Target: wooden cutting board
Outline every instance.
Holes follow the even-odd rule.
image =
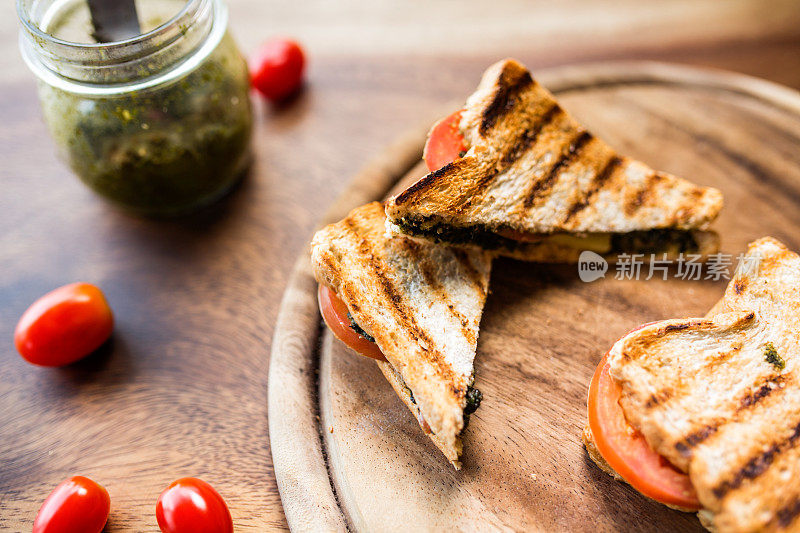
[[[273,345],[269,384],[270,439],[276,474],[288,522],[293,529],[416,530],[420,529],[582,531],[627,531],[702,530],[695,515],[674,511],[649,500],[600,471],[588,458],[579,438],[586,419],[586,391],[597,362],[616,339],[641,322],[684,316],[702,316],[723,293],[726,280],[683,281],[671,271],[667,280],[616,280],[613,265],[605,278],[591,283],[580,282],[576,265],[539,265],[500,259],[496,260],[481,328],[476,364],[476,385],[485,397],[464,435],[464,468],[456,472],[428,439],[371,360],[353,355],[320,324],[313,281],[305,254],[298,261],[283,301]],[[538,77],[579,120],[621,152],[701,184],[719,187],[725,195],[725,208],[715,227],[722,235],[722,252],[737,256],[749,241],[769,234],[800,250],[800,93],[745,76],[648,63],[582,66],[539,73]],[[357,177],[323,220],[336,221],[357,205],[382,197],[402,178],[413,179],[425,173],[418,163],[426,127],[401,138]]]

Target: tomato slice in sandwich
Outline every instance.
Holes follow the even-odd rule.
[[[349,347],[361,355],[383,361],[387,360],[376,343],[369,340],[352,329],[346,305],[329,287],[320,284],[318,290],[318,299],[321,313],[324,320],[335,336]]]
[[[432,172],[443,167],[457,158],[467,149],[464,138],[459,131],[459,124],[463,110],[459,110],[437,122],[431,129],[424,147],[423,157],[429,170]]]
[[[627,422],[619,402],[621,395],[621,388],[610,375],[607,353],[598,366],[590,385],[588,403],[588,419],[594,442],[599,452],[612,468],[634,488],[644,495],[662,503],[692,510],[699,510],[701,506],[688,476],[676,468],[649,446],[643,435],[630,426]]]

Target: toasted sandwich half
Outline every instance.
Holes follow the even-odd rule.
[[[701,523],[718,532],[800,531],[800,308],[800,257],[771,237],[752,242],[724,296],[706,317],[669,320],[644,325],[616,342],[598,367],[589,391],[588,425],[583,437],[591,458],[604,470],[624,480],[648,497],[684,510],[700,510]]]
[[[454,466],[459,469],[462,446],[460,436],[468,421],[469,415],[479,406],[481,395],[473,386],[473,366],[481,317],[488,289],[491,259],[487,252],[476,250],[468,251],[431,243],[423,243],[386,233],[384,207],[380,202],[374,202],[353,210],[344,220],[321,229],[314,237],[311,246],[312,267],[320,288],[320,301],[323,318],[336,336],[357,352],[377,359],[381,370],[396,392],[416,417],[421,427]]]
[[[464,109],[437,123],[430,132],[424,156],[431,172],[387,202],[386,211],[393,231],[424,239],[458,245],[476,245],[521,259],[545,262],[575,262],[583,249],[613,258],[620,253],[664,254],[670,257],[683,253],[710,254],[718,249],[718,235],[706,229],[722,208],[722,194],[716,189],[697,185],[621,155],[584,128],[559,105],[553,95],[535,81],[528,70],[515,60],[507,59],[492,65],[484,74],[477,91],[468,98]]]

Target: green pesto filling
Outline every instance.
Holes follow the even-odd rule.
[[[521,243],[517,241],[500,236],[485,225],[476,225],[468,227],[457,227],[439,222],[434,222],[432,218],[401,217],[395,223],[403,233],[414,236],[421,237],[434,242],[459,245],[468,244],[474,244],[489,250],[501,248],[512,250],[518,247]]]
[[[248,163],[252,121],[247,67],[232,38],[226,34],[215,50],[192,71],[179,80],[148,89],[134,90],[114,97],[98,98],[69,92],[43,83],[40,90],[44,114],[54,139],[75,173],[97,193],[135,212],[148,215],[174,215],[184,213],[218,198],[233,186],[242,175]]]
[[[483,397],[481,391],[469,385],[465,396],[466,402],[463,413],[463,423],[462,432],[468,425],[470,419],[470,415],[478,409],[481,403]],[[403,381],[403,384],[409,395],[411,403],[417,406],[413,393],[409,387]]]
[[[783,370],[785,367],[785,363],[784,359],[779,356],[777,350],[772,342],[768,342],[765,347],[765,360],[779,370]]]
[[[354,330],[355,332],[369,341],[374,343],[375,339],[359,326],[355,321],[349,311],[347,313],[347,317],[350,323],[350,328]]]
[[[665,229],[654,229],[650,230],[612,234],[611,248],[610,253],[614,254],[625,253],[653,254],[671,251],[678,253],[694,253],[699,251],[699,246],[692,232],[687,230]]]
[[[446,243],[456,245],[474,244],[488,250],[502,249],[511,252],[530,243],[526,243],[498,235],[495,231],[502,231],[510,228],[498,228],[494,230],[485,225],[476,225],[468,227],[457,227],[436,221],[432,218],[406,216],[394,222],[402,232],[409,235],[423,238],[438,243]],[[607,254],[631,253],[645,254],[671,252],[678,253],[694,253],[700,250],[692,230],[662,229],[652,229],[622,233],[611,234],[611,247]]]
[[[479,407],[483,398],[483,396],[480,390],[470,385],[467,390],[466,396],[466,404],[463,413],[463,426],[462,431],[467,428],[470,420],[470,415],[476,411]]]

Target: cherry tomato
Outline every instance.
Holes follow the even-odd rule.
[[[680,471],[650,447],[643,435],[630,426],[627,422],[619,402],[621,395],[621,388],[610,375],[607,353],[598,366],[589,388],[588,411],[589,426],[597,449],[610,466],[634,488],[644,495],[662,503],[698,511],[701,507],[695,491],[687,474]]]
[[[275,38],[265,43],[253,57],[250,66],[252,85],[267,98],[274,101],[282,100],[298,89],[302,82],[305,63],[305,56],[301,47],[294,41],[282,38]]]
[[[110,337],[113,327],[113,314],[102,292],[96,286],[86,283],[73,283],[56,289],[46,294],[34,302],[23,314],[16,328],[14,339],[17,350],[30,363],[43,366],[60,366],[72,363],[84,357],[102,345]]]
[[[459,130],[459,123],[464,110],[459,110],[435,123],[429,133],[424,148],[423,155],[426,165],[431,172],[440,169],[460,156],[467,148],[465,141]]]
[[[346,304],[328,287],[320,285],[318,291],[318,299],[321,313],[325,322],[337,338],[349,347],[361,355],[382,361],[387,361],[377,344],[357,333],[350,327],[350,321],[348,317]]]
[[[156,517],[161,531],[165,533],[232,533],[234,528],[230,512],[224,500],[216,490],[209,484],[197,478],[181,478],[169,485],[159,497],[156,506]]]
[[[35,519],[33,526],[33,533],[100,533],[106,524],[110,510],[110,497],[105,488],[88,478],[81,476],[75,476],[58,485],[50,494],[42,505]]]

